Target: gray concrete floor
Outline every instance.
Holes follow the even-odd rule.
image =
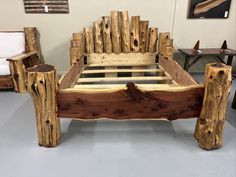
[[[78,121],[62,120],[62,143],[56,148],[48,149],[37,146],[37,139],[35,121],[35,113],[31,99],[28,94],[16,94],[12,92],[0,92],[0,177],[57,177],[64,176],[73,177],[75,176],[88,177],[154,177],[158,176],[165,177],[175,176],[198,177],[236,177],[236,111],[228,107],[227,116],[227,121],[224,136],[224,146],[220,149],[212,151],[205,151],[199,148],[193,136],[196,119],[188,120],[178,120],[173,122],[157,121],[131,121],[117,122],[105,120],[101,121],[85,122]],[[202,80],[202,75],[193,75],[198,80]],[[229,105],[231,105],[233,91],[229,99]],[[233,84],[234,90],[236,87],[236,83],[234,80]]]

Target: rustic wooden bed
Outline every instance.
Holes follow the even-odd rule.
[[[139,16],[131,17],[131,25],[129,26],[128,12],[122,12],[112,11],[110,16],[103,17],[101,22],[94,22],[93,28],[84,28],[84,33],[74,33],[71,48],[71,66],[68,72],[63,75],[58,84],[55,68],[50,65],[39,65],[27,70],[28,74],[28,90],[33,99],[35,107],[37,120],[38,140],[40,146],[50,147],[54,147],[59,144],[61,135],[59,117],[83,120],[91,120],[107,118],[117,120],[158,119],[171,120],[199,117],[196,126],[194,136],[199,142],[200,147],[208,150],[220,147],[222,143],[222,136],[225,118],[225,113],[231,82],[231,67],[218,63],[209,64],[206,66],[205,81],[205,85],[199,84],[173,60],[173,41],[170,37],[170,33],[160,33],[159,38],[158,53],[156,48],[158,39],[158,28],[148,28],[148,21],[141,21]]]

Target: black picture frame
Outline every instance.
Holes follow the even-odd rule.
[[[223,19],[227,19],[229,16],[230,8],[231,4],[231,0],[189,0],[189,5],[188,16],[186,16],[190,19],[196,19],[203,18],[212,19],[216,18]]]

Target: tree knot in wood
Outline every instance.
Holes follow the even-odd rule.
[[[133,101],[139,101],[145,98],[145,93],[144,93],[138,89],[137,88],[134,83],[130,82],[129,83],[128,82],[126,86],[127,88],[126,93],[130,96]]]

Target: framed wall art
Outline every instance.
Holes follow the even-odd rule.
[[[189,0],[189,7],[188,18],[228,18],[230,9],[231,0]]]
[[[28,13],[69,13],[69,9],[68,0],[23,0],[24,2],[25,12]]]

